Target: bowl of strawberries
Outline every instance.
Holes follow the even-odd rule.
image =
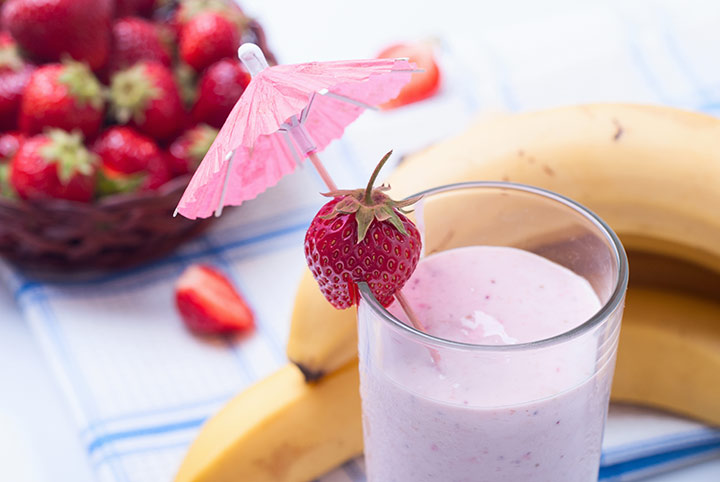
[[[0,9],[0,255],[16,264],[55,268],[118,268],[163,255],[207,227],[208,221],[195,222],[171,216],[193,172],[209,148],[223,122],[251,79],[237,57],[237,47],[247,41],[258,43],[272,62],[261,26],[230,0],[5,0]]]

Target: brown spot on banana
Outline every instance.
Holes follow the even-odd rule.
[[[613,140],[617,142],[621,138],[624,133],[624,129],[620,123],[616,118],[613,118],[612,121],[616,129],[614,134],[613,136]]]

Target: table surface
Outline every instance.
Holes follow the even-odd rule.
[[[559,0],[552,2],[521,1],[484,3],[467,13],[468,3],[458,0],[446,1],[442,12],[437,12],[437,2],[394,3],[371,0],[362,3],[362,11],[349,12],[344,3],[318,0],[304,2],[247,0],[241,3],[265,25],[273,49],[287,62],[306,60],[310,57],[322,59],[366,57],[388,43],[400,39],[444,34],[449,30],[470,32],[474,29],[486,27],[498,28],[551,15],[560,15],[591,4],[572,0]],[[7,289],[0,286],[0,407],[0,480],[19,482],[92,481],[93,477],[66,404],[29,329],[21,318]],[[646,480],[654,482],[713,482],[719,480],[720,458]],[[635,7],[644,8],[649,2],[637,1]],[[448,12],[464,12],[468,14],[448,16]],[[696,2],[701,9],[705,2]]]

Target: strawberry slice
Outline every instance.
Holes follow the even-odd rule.
[[[440,71],[433,55],[433,46],[431,42],[419,42],[417,43],[402,43],[393,45],[385,49],[379,54],[377,58],[409,58],[410,62],[414,62],[418,68],[425,71],[421,73],[414,73],[409,83],[405,85],[396,98],[382,105],[383,109],[391,109],[423,100],[432,96],[440,89]]]
[[[244,300],[225,276],[209,266],[203,265],[193,265],[186,269],[179,279],[175,288],[176,306],[187,327],[194,332],[204,334],[228,333],[250,330],[254,325],[254,315]]]

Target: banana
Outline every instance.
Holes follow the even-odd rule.
[[[679,258],[720,272],[720,119],[665,107],[616,104],[601,104],[569,107],[515,115],[497,116],[479,122],[458,137],[440,143],[404,160],[390,178],[393,196],[398,199],[438,185],[475,180],[503,180],[535,185],[563,194],[585,205],[603,217],[618,234],[628,249]],[[287,356],[314,379],[333,371],[356,356],[354,310],[336,311],[324,300],[308,271],[301,280],[292,320]]]
[[[713,425],[720,425],[720,302],[707,299],[688,294],[681,294],[668,291],[637,288],[630,290],[622,323],[617,362],[611,395],[613,401],[629,402],[652,406],[698,419]]]
[[[297,365],[309,381],[316,380],[346,364],[357,355],[357,346],[356,309],[336,310],[325,298],[321,292],[310,271],[306,268],[295,297],[287,346],[287,357]]]
[[[357,364],[351,363],[314,384],[306,384],[299,370],[292,363],[240,394],[207,423],[190,449],[175,480],[179,482],[222,482],[226,481],[279,482],[307,482],[362,452],[362,433]],[[697,296],[656,289],[633,288],[628,295],[619,345],[616,374],[612,389],[612,400],[637,402],[675,411],[720,426],[720,302],[707,300]]]
[[[621,237],[627,248],[679,257],[720,271],[720,216],[717,209],[720,202],[720,121],[713,117],[665,107],[603,104],[569,107],[496,118],[477,124],[459,137],[438,144],[407,159],[391,176],[392,195],[400,198],[434,186],[469,180],[503,180],[535,185],[563,194],[587,206],[606,220]]]
[[[344,461],[362,453],[362,433],[357,362],[352,362],[314,384],[308,384],[296,366],[289,363],[273,374],[242,392],[233,399],[216,415],[205,424],[190,448],[175,478],[175,482],[305,482],[320,476]]]

